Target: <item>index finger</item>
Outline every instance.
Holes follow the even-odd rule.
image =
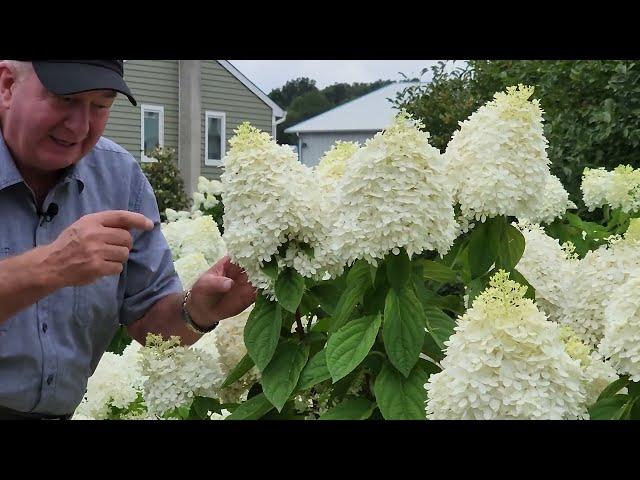
[[[98,213],[99,219],[99,223],[105,227],[120,228],[126,229],[135,228],[147,231],[152,230],[154,226],[153,221],[139,213],[122,210],[111,210]]]

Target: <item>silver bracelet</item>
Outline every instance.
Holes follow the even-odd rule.
[[[212,331],[217,327],[218,323],[216,323],[209,327],[205,328],[200,327],[194,322],[187,309],[187,301],[191,293],[190,289],[184,293],[181,310],[183,318],[187,327],[188,328],[195,333],[203,335]]]

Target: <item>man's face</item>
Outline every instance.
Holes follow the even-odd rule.
[[[42,85],[34,71],[30,71],[21,79],[13,84],[11,95],[3,98],[6,111],[3,132],[6,141],[17,163],[24,167],[45,173],[56,171],[75,163],[90,151],[103,133],[108,119],[110,109],[117,93],[110,90],[99,90],[70,95],[60,96],[53,94]]]

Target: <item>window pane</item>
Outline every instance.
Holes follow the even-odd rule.
[[[152,150],[160,145],[160,112],[146,111],[144,113],[144,149],[145,155],[149,155]]]
[[[208,160],[221,160],[221,123],[222,123],[220,118],[213,118],[209,117],[208,120]]]

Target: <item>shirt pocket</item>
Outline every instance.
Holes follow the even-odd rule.
[[[119,313],[120,305],[118,293],[119,276],[113,275],[111,276],[101,277],[92,284],[75,287],[74,292],[74,319],[79,325],[108,329],[119,323]]]

